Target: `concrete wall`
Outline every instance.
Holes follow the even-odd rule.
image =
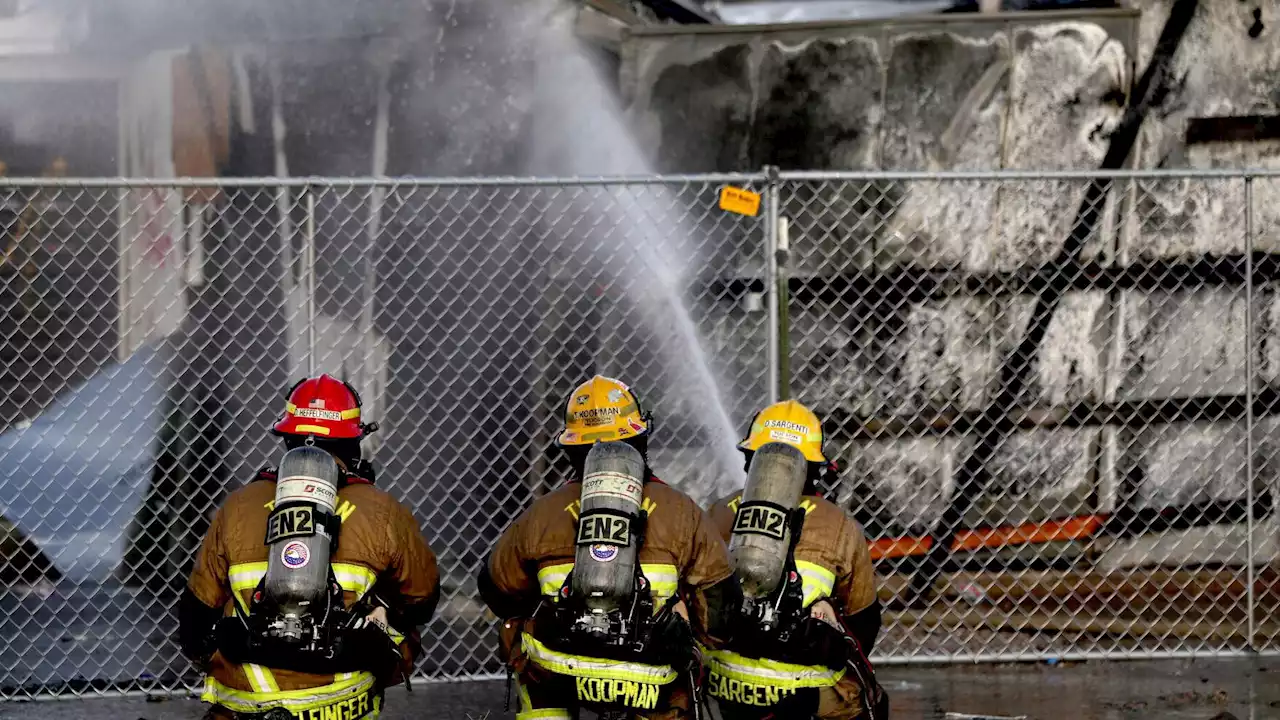
[[[824,24],[807,27],[643,30],[624,42],[622,84],[633,118],[664,172],[753,170],[769,163],[787,169],[885,170],[1096,169],[1169,11],[1169,0],[1145,0],[1130,10],[963,16],[912,22]],[[829,416],[839,411],[878,421],[980,410],[998,388],[1000,362],[1024,334],[1034,300],[1032,294],[914,300],[869,294],[862,297],[792,303],[792,389]],[[1053,258],[1067,236],[1085,184],[1040,181],[1025,183],[864,183],[785,187],[784,212],[793,219],[794,273],[804,276],[926,268],[968,274],[1031,269]],[[1030,386],[1035,405],[1043,409],[1079,403],[1244,393],[1247,380],[1246,314],[1243,286],[1083,291],[1068,292],[1052,321]],[[1016,522],[1054,516],[1238,500],[1247,493],[1245,425],[1231,420],[1153,425],[1131,430],[1111,426],[1023,430],[1001,445],[990,465],[992,492],[971,512],[970,522]],[[1188,117],[1275,112],[1280,99],[1280,41],[1268,18],[1280,19],[1280,1],[1203,2],[1178,58],[1175,87],[1146,124],[1132,162],[1141,167],[1275,167],[1280,144],[1184,145]],[[1108,199],[1102,227],[1084,251],[1087,259],[1124,265],[1147,260],[1187,260],[1244,251],[1244,186],[1240,180],[1121,183]],[[974,437],[958,433],[866,441],[837,433],[832,439],[849,471],[843,494],[874,509],[888,529],[924,530],[939,516]],[[1254,371],[1260,383],[1276,384],[1273,286],[1265,284],[1254,304]],[[1280,240],[1280,181],[1255,182],[1255,249],[1273,251]],[[1257,491],[1275,484],[1269,420],[1254,430]]]

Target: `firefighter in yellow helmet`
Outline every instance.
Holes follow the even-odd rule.
[[[698,645],[717,648],[725,641],[726,608],[738,606],[737,587],[724,543],[705,512],[688,496],[654,477],[646,456],[653,421],[633,391],[618,380],[596,375],[575,389],[566,402],[564,427],[556,442],[571,462],[572,476],[566,484],[535,500],[501,536],[478,576],[478,589],[487,606],[502,622],[502,655],[519,682],[519,720],[576,717],[580,708],[650,718],[682,718],[697,714]]]
[[[710,512],[719,532],[728,544],[744,597],[732,621],[732,643],[706,652],[707,690],[720,717],[729,720],[767,716],[886,720],[889,702],[867,659],[880,630],[881,617],[870,550],[859,524],[836,505],[822,497],[820,485],[834,487],[835,466],[824,453],[821,421],[809,408],[790,399],[767,407],[754,416],[748,436],[737,446],[745,454],[748,476],[745,488],[713,504]]]

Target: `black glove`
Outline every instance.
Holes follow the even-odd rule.
[[[353,619],[342,631],[341,636],[340,663],[350,671],[361,670],[371,672],[382,687],[393,677],[404,661],[398,646],[389,635],[387,628],[362,616]]]
[[[873,705],[876,720],[888,720],[890,708],[888,695],[881,686],[877,683],[875,688],[876,698]]]
[[[682,616],[668,609],[663,612],[656,621],[652,637],[661,657],[675,669],[682,672],[697,668],[702,663],[690,625]]]
[[[178,610],[179,621],[178,636],[179,644],[184,654],[200,671],[206,671],[212,656],[216,649],[217,639],[215,633],[217,624],[222,617],[222,607],[210,607],[203,604],[188,587],[180,598]]]
[[[350,474],[372,483],[376,483],[376,474],[375,469],[372,463],[364,458],[357,459],[351,468]]]
[[[809,617],[801,621],[801,627],[792,644],[792,652],[809,659],[806,664],[820,664],[833,669],[844,669],[850,655],[849,641],[843,631],[822,620],[813,617]]]
[[[217,648],[228,661],[237,664],[243,664],[252,661],[251,642],[251,636],[250,631],[243,618],[237,615],[222,617],[216,624],[214,632]]]

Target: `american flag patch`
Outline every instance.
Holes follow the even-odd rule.
[[[325,409],[325,401],[322,399],[314,399],[308,403],[308,407],[321,409]]]

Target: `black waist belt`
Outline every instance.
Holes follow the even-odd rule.
[[[596,637],[569,631],[557,632],[544,632],[536,632],[534,636],[549,649],[563,653],[614,661],[658,665],[670,664],[661,648],[651,641],[636,647],[635,643],[620,644],[603,641]]]
[[[345,642],[341,632],[334,632],[333,636],[333,647],[325,649],[309,649],[268,638],[245,638],[245,644],[238,646],[222,644],[219,648],[225,658],[237,664],[250,663],[307,674],[326,675],[350,672],[370,671],[369,658],[359,652],[359,648],[352,648]]]

